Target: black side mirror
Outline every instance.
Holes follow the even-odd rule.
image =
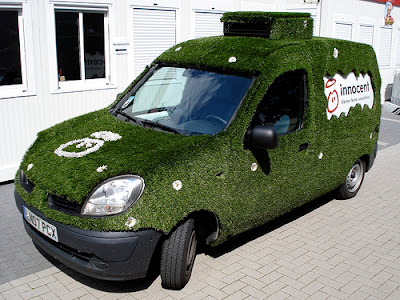
[[[277,131],[273,128],[268,126],[262,125],[258,125],[251,128],[246,132],[246,141],[245,143],[248,148],[274,149],[278,147],[278,135]]]

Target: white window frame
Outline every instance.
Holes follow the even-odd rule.
[[[30,2],[13,1],[6,4],[0,4],[0,10],[7,11],[18,11],[18,24],[19,36],[20,52],[21,70],[22,84],[0,86],[0,99],[30,96],[34,96],[36,93],[35,72],[34,67],[33,41],[31,11]]]
[[[55,46],[51,48],[49,55],[50,59],[49,68],[51,93],[63,93],[85,91],[115,88],[114,84],[112,80],[111,71],[110,38],[109,30],[110,16],[110,9],[109,5],[81,5],[78,3],[68,3],[68,5],[61,3],[50,4],[50,14],[49,23],[53,26],[49,26],[49,42]],[[58,66],[58,61],[56,47],[56,23],[55,16],[56,12],[70,12],[79,13],[79,35],[80,43],[83,47],[80,47],[80,64],[81,80],[59,81]],[[89,79],[85,79],[84,49],[83,39],[84,41],[83,32],[83,14],[93,12],[104,13],[104,42],[105,78]]]

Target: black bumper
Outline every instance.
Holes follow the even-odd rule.
[[[57,228],[59,242],[53,241],[39,232],[23,218],[24,225],[27,232],[37,246],[54,258],[72,269],[91,277],[107,280],[125,280],[136,279],[145,277],[149,268],[151,260],[155,252],[162,233],[152,230],[145,230],[137,232],[101,232],[84,230],[50,220],[37,210],[28,206],[15,190],[15,198],[18,209],[23,215],[23,205],[31,211],[44,220]]]

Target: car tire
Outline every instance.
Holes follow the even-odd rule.
[[[360,189],[364,179],[366,167],[365,162],[359,159],[354,163],[347,176],[345,181],[342,185],[337,191],[337,196],[338,198],[343,200],[352,198],[357,194]]]
[[[194,219],[189,219],[177,227],[163,243],[161,253],[160,272],[163,288],[178,290],[183,288],[188,282],[190,278],[195,260],[197,244],[196,232],[194,226]]]

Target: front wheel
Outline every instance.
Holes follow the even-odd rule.
[[[192,271],[196,255],[197,241],[194,225],[194,219],[188,219],[188,220],[175,229],[169,237],[164,241],[161,252],[160,273],[163,287],[169,289],[176,289],[174,290],[182,289],[189,281]]]
[[[354,163],[354,164],[348,174],[345,181],[342,185],[337,192],[337,195],[339,199],[349,199],[353,197],[357,194],[361,187],[362,183],[364,179],[365,171],[365,162],[359,159]]]

